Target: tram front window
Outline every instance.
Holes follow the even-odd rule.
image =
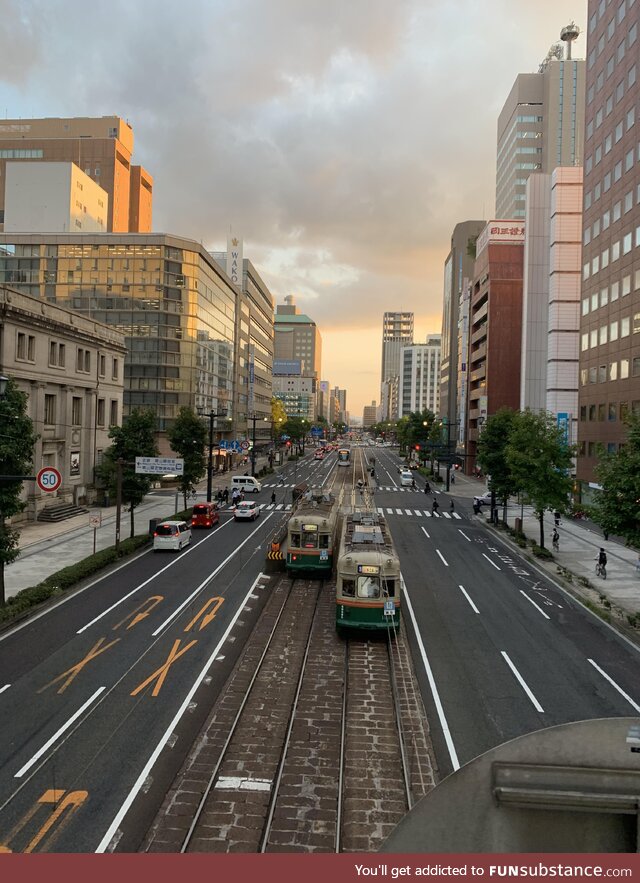
[[[319,548],[322,549],[328,549],[329,547],[329,535],[320,535],[319,540]]]
[[[376,599],[381,597],[380,581],[378,577],[360,576],[357,581],[357,595],[359,598]]]
[[[294,547],[300,547],[300,534],[298,533],[292,533],[291,536],[291,546]]]
[[[318,538],[317,533],[313,532],[309,532],[303,531],[302,536],[302,544],[303,548],[312,549],[317,548]]]
[[[355,584],[354,580],[348,579],[343,579],[341,589],[342,595],[349,597],[355,597]]]

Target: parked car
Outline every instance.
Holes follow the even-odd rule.
[[[480,495],[474,496],[474,505],[481,506],[485,504],[491,505],[492,491],[487,491]]]
[[[257,503],[253,501],[242,501],[236,505],[234,512],[234,520],[254,520],[260,515],[260,509]]]
[[[190,544],[192,536],[190,526],[184,521],[166,521],[157,525],[153,537],[153,551],[165,550],[180,551],[186,546]]]
[[[192,511],[191,528],[199,527],[210,528],[219,523],[219,515],[216,503],[206,502],[194,504]]]

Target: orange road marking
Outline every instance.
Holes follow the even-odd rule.
[[[129,695],[135,696],[154,680],[158,681],[152,692],[152,697],[157,697],[167,675],[170,666],[193,646],[198,642],[193,640],[181,650],[177,652],[182,639],[176,639],[167,659],[165,663],[151,675]]]
[[[120,639],[116,639],[104,647],[100,647],[106,638],[102,637],[98,641],[85,657],[74,666],[61,674],[36,692],[42,692],[65,677],[69,676],[66,681],[57,692],[62,693],[88,663],[117,643]]]
[[[184,631],[187,632],[195,625],[200,617],[202,617],[202,621],[198,630],[199,631],[203,630],[215,617],[218,610],[224,602],[223,597],[215,597],[208,600],[202,608],[185,628]],[[214,605],[213,611],[205,615],[205,612],[210,605]]]
[[[127,631],[149,616],[151,612],[165,597],[159,596],[152,596],[142,602],[139,606],[113,627],[113,631],[121,627],[129,618],[133,617],[127,628]]]

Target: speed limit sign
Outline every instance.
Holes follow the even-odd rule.
[[[45,492],[54,492],[60,487],[62,478],[60,472],[56,469],[52,467],[45,467],[39,471],[36,477],[36,481],[39,488]]]

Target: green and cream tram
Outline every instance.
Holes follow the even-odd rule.
[[[287,531],[286,568],[290,574],[308,574],[322,577],[331,575],[334,557],[334,547],[337,540],[337,528],[338,508],[334,497],[329,492],[312,489],[301,496],[289,520]]]
[[[345,516],[336,568],[336,626],[339,633],[349,630],[365,630],[398,629],[400,622],[401,587],[400,563],[384,518],[377,513],[354,512]]]

